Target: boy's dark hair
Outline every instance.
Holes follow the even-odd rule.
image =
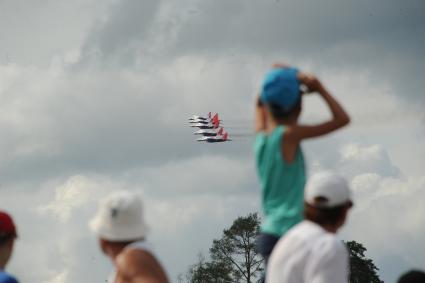
[[[301,101],[302,103],[301,95],[298,101],[290,110],[286,110],[279,106],[279,105],[272,103],[267,104],[268,107],[274,119],[283,119],[288,118],[295,113],[299,112],[301,108]]]
[[[334,225],[338,224],[343,216],[345,211],[347,208],[346,204],[339,206],[331,208],[317,208],[305,202],[304,209],[304,216],[306,220],[309,220],[323,226],[324,225]]]
[[[399,278],[398,283],[421,283],[425,282],[425,274],[423,271],[417,270],[412,270],[404,274]]]

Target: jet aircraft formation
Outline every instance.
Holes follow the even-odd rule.
[[[213,117],[210,111],[206,117],[195,115],[189,118],[190,127],[197,128],[199,129],[193,134],[197,135],[201,135],[203,137],[198,138],[197,141],[212,143],[224,142],[231,141],[228,137],[228,133],[224,131],[223,127],[220,127],[221,121],[218,116],[217,112]]]

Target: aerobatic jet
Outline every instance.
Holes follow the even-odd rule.
[[[211,122],[210,120],[192,120],[188,122],[191,124],[207,124]]]
[[[189,118],[189,121],[194,121],[203,120],[201,121],[211,120],[211,117],[212,115],[210,111],[207,115],[207,117],[197,116],[199,115],[194,115]]]
[[[228,133],[226,132],[221,136],[215,136],[211,137],[205,136],[201,138],[197,139],[197,141],[202,141],[210,143],[214,143],[223,142],[231,141],[232,140],[228,139]]]
[[[218,115],[216,114],[213,118],[212,120],[205,124],[206,123],[200,123],[190,124],[190,127],[195,127],[201,129],[214,129],[218,128],[220,124],[220,120],[218,119]]]
[[[192,124],[207,124],[213,121],[219,120],[218,115],[218,113],[217,113],[211,118],[207,118],[203,120],[204,119],[193,119],[189,120],[189,123]]]
[[[217,129],[219,127],[219,123],[215,123],[203,124],[199,123],[197,124],[192,124],[191,127],[193,127],[205,130],[208,129]]]
[[[223,128],[219,128],[221,129],[217,132],[214,130],[199,130],[193,133],[196,135],[211,136],[223,135],[222,134],[223,130]]]

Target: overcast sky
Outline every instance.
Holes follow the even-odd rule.
[[[394,282],[401,273],[413,267],[425,269],[425,205],[425,145],[425,96],[423,90],[423,63],[425,59],[425,3],[421,0],[354,1],[246,0],[219,1],[215,0],[144,1],[116,0],[36,1],[0,0],[0,207],[14,214],[20,235],[8,270],[24,282],[64,283],[73,282],[103,282],[111,270],[111,265],[98,249],[95,237],[88,229],[87,223],[94,214],[98,200],[110,192],[123,189],[142,191],[145,197],[147,222],[152,226],[150,238],[173,283],[196,261],[200,251],[206,254],[211,243],[237,217],[259,210],[259,187],[253,160],[251,130],[254,100],[262,77],[272,63],[278,61],[293,64],[304,70],[316,73],[347,109],[352,118],[352,125],[330,136],[303,143],[309,173],[327,169],[337,170],[349,179],[355,194],[355,207],[340,238],[364,243],[384,282]],[[212,145],[196,143],[187,123],[187,116],[209,112],[219,112],[234,142]],[[330,116],[324,104],[316,95],[305,98],[302,116],[303,123],[317,123]]]

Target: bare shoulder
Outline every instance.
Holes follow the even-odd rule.
[[[282,137],[281,150],[282,156],[285,161],[290,163],[294,161],[296,157],[296,153],[300,142],[301,140],[297,138],[296,133],[296,126],[290,125],[292,126],[287,126]]]
[[[130,282],[138,282],[161,283],[169,283],[164,270],[161,265],[155,257],[149,252],[138,249],[125,249],[117,258],[116,263],[117,273],[124,277]]]
[[[284,142],[294,143],[292,142],[298,143],[297,135],[299,130],[299,127],[300,126],[296,125],[285,126],[285,130],[282,138],[286,141]]]

